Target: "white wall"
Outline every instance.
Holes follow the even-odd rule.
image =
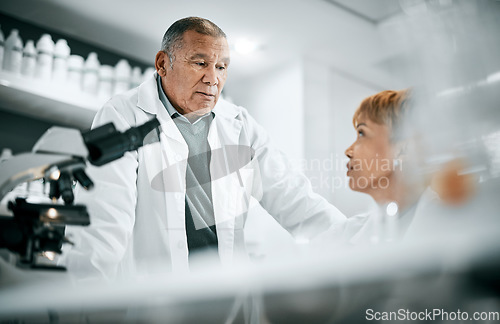
[[[373,85],[342,72],[333,69],[323,63],[306,59],[304,76],[305,120],[305,173],[311,180],[314,189],[338,208],[348,217],[365,211],[370,208],[373,202],[369,196],[354,192],[349,189],[346,174],[346,164],[348,160],[344,154],[345,149],[354,141],[356,135],[352,125],[352,116],[362,99],[381,90],[377,85]]]
[[[331,90],[330,82],[331,77],[328,65],[310,60],[306,60],[307,67],[304,73],[304,95],[305,99],[304,103],[306,112],[304,116],[305,138],[305,145],[304,149],[305,153],[305,162],[302,169],[311,181],[314,191],[320,194],[330,201],[331,195],[328,167],[328,158],[334,145],[332,127],[334,112],[332,108],[330,92]]]
[[[272,143],[294,161],[302,159],[304,152],[304,125],[303,70],[301,62],[285,63],[282,68],[275,69],[256,78],[239,80],[228,80],[224,95],[238,105],[244,106],[257,121],[269,133]],[[261,207],[257,206],[250,210],[247,221],[245,231],[247,246],[250,255],[262,257],[282,256],[293,252],[293,240],[290,234],[285,230]]]
[[[331,192],[330,201],[348,216],[351,216],[365,211],[370,208],[374,203],[370,196],[361,193],[353,192],[348,186],[348,181],[346,175],[346,164],[348,160],[344,154],[346,148],[350,146],[356,138],[356,134],[352,122],[352,117],[355,111],[363,99],[382,90],[378,86],[366,83],[362,80],[356,79],[332,69],[330,73],[329,93],[331,104],[330,108],[333,114],[331,121],[331,131],[333,142],[330,151],[331,156],[336,157],[339,162],[340,167],[335,169],[333,176],[336,180],[336,185]]]
[[[269,72],[250,79],[234,80],[229,79],[225,88],[225,95],[232,99],[235,104],[245,107],[250,113],[264,128],[269,134],[273,143],[292,159],[299,159],[303,157],[304,137],[304,129],[303,116],[304,112],[303,101],[303,71],[301,62],[292,62]]]

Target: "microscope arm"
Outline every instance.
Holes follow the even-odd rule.
[[[15,156],[5,161],[0,164],[1,169],[0,178],[0,201],[19,184],[36,180],[47,177],[50,177],[50,172],[58,170],[63,167],[84,168],[85,164],[84,160],[66,155],[61,155],[37,153],[24,153]]]

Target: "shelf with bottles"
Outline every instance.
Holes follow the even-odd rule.
[[[50,34],[43,34],[35,44],[33,40],[27,40],[25,46],[17,29],[12,29],[0,48],[0,63],[0,109],[10,111],[53,122],[60,123],[84,129],[90,127],[91,121],[97,110],[113,95],[127,90],[140,84],[146,76],[153,72],[153,68],[148,68],[142,73],[139,67],[132,68],[126,59],[119,59],[115,66],[107,65],[101,65],[95,52],[91,52],[85,57],[78,55],[71,55],[71,51],[65,39],[60,39],[54,43]],[[0,40],[5,40],[0,29]]]
[[[44,82],[38,79],[31,79],[6,71],[0,71],[0,109],[40,119],[85,129],[90,127],[92,119],[99,108],[103,105],[104,101],[95,96],[71,88],[63,84],[59,84],[51,82]]]

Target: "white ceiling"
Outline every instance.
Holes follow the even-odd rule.
[[[399,1],[389,0],[375,0],[370,1],[364,0],[325,0],[340,8],[350,12],[355,15],[372,23],[377,24],[383,22],[383,21],[401,13],[402,11],[400,6]]]
[[[257,53],[247,56],[232,55],[231,78],[245,78],[302,59],[323,62],[328,66],[366,78],[377,79],[373,66],[393,55],[383,44],[375,23],[398,12],[398,0],[354,0],[348,1],[336,0],[255,0],[251,1],[213,0],[209,2],[200,0],[87,0],[83,1],[69,0],[1,0],[0,10],[6,13],[73,36],[113,50],[125,53],[133,57],[152,64],[164,32],[175,20],[188,16],[199,16],[207,18],[219,25],[227,33],[230,43],[241,37],[256,41],[260,45]],[[338,2],[334,6],[330,1]]]

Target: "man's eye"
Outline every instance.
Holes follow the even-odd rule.
[[[201,66],[205,66],[205,62],[196,62],[196,65]]]
[[[227,68],[224,66],[219,66],[221,67],[217,67],[217,69],[221,70],[225,70]]]
[[[358,130],[358,136],[360,137],[364,136],[364,132],[362,130]]]

